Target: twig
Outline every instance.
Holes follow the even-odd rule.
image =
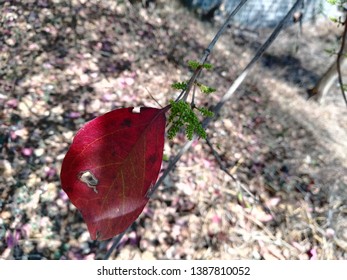
[[[132,226],[132,224],[128,229],[114,237],[113,243],[109,250],[106,253],[104,257],[104,260],[106,260],[110,257],[112,253],[117,247],[119,243],[125,234],[126,233],[128,232],[129,228],[133,227]]]
[[[242,0],[239,4],[230,14],[220,29],[212,40],[206,50],[205,48],[204,54],[200,62],[200,64],[204,64],[207,60],[207,59],[215,45],[226,28],[229,24],[231,20],[247,1],[248,0]]]
[[[229,24],[231,20],[242,7],[248,0],[242,0],[238,5],[229,15],[222,26],[217,33],[208,46],[205,50],[203,55],[201,59],[200,60],[200,65],[203,65],[207,60],[208,57],[212,51],[216,43]],[[180,99],[183,95],[182,100],[186,100],[193,85],[200,74],[203,68],[200,66],[194,72],[187,85],[186,91],[185,89],[184,92],[184,96],[182,91],[180,95],[176,100],[176,101]]]
[[[341,61],[343,58],[344,54],[345,46],[347,38],[347,11],[345,14],[344,29],[342,37],[342,40],[340,49],[337,55],[337,64],[338,80],[341,92],[345,102],[345,103],[347,107],[347,99],[342,78],[341,67]]]
[[[185,144],[181,149],[177,155],[175,157],[170,163],[168,167],[165,170],[156,183],[154,187],[154,191],[153,192],[158,188],[166,177],[171,171],[184,153],[190,148],[193,143],[197,138],[198,137],[194,136],[193,139],[185,143]]]
[[[221,170],[225,172],[234,182],[237,182],[236,178],[230,173],[225,164],[219,155],[214,148],[208,137],[206,137],[205,141],[210,148],[214,157],[215,157],[217,161],[220,166]]]
[[[277,219],[275,213],[267,206],[262,203],[261,203],[260,199],[253,194],[252,194],[250,190],[239,181],[230,173],[225,164],[222,160],[219,155],[214,148],[212,144],[209,140],[210,139],[206,138],[206,142],[210,148],[213,154],[220,166],[221,170],[225,172],[236,184],[238,188],[240,193],[242,193],[242,191],[246,192],[249,196],[253,198],[254,202],[258,204],[263,208],[265,212],[270,213],[277,223]]]
[[[283,28],[286,23],[292,16],[294,12],[303,2],[303,0],[297,0],[285,17],[281,20],[265,43],[260,47],[253,58],[233,83],[227,92],[217,104],[214,108],[215,115],[217,115],[222,107],[226,101],[230,99],[246,77],[253,66],[260,58],[277,37]]]
[[[208,146],[209,146],[221,169],[223,171],[236,183],[239,188],[240,192],[242,188],[243,192],[244,191],[256,201],[258,201],[258,200],[244,185],[240,184],[239,183],[234,176],[230,173],[225,164],[219,155],[214,148],[208,137],[205,140]]]
[[[150,96],[156,103],[160,108],[164,108],[163,107],[158,101],[158,99],[157,101],[148,89],[146,86],[145,89]]]

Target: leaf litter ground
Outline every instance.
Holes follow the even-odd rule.
[[[226,104],[219,117],[207,130],[210,140],[230,171],[236,178],[236,183],[222,171],[208,147],[203,141],[196,142],[155,194],[136,223],[124,237],[111,258],[122,259],[346,259],[347,250],[346,193],[346,117],[342,99],[335,88],[320,106],[304,99],[305,88],[311,87],[332,60],[323,50],[334,44],[337,32],[334,25],[321,21],[314,25],[305,24],[303,38],[296,40],[296,27],[288,28],[274,44],[241,87],[232,101]],[[150,94],[165,106],[175,93],[170,88],[171,82],[187,80],[186,62],[200,56],[219,26],[200,22],[173,0],[170,4],[158,0],[154,7],[147,9],[127,1],[33,1],[5,2],[1,9],[4,38],[1,48],[0,113],[0,258],[8,259],[101,259],[113,243],[92,241],[81,216],[61,189],[59,177],[62,161],[75,133],[85,122],[113,109],[140,105],[157,107]],[[202,80],[219,91],[213,96],[196,100],[198,105],[213,105],[224,92],[250,59],[269,31],[264,30],[242,37],[233,32],[236,28],[229,30],[217,45],[211,59],[215,69],[203,75]],[[163,169],[186,140],[181,136],[165,144]],[[252,195],[242,190],[243,185]]]

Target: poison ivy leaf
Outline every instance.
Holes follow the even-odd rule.
[[[71,201],[81,212],[93,240],[106,240],[126,230],[139,216],[149,199],[149,194],[158,177],[162,161],[166,118],[165,113],[168,109],[144,108],[138,112],[131,108],[118,109],[105,114],[85,124],[77,133],[64,159],[61,172],[61,181],[62,187],[69,197]]]

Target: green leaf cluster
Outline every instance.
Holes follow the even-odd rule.
[[[337,5],[341,6],[347,2],[346,0],[326,0],[329,4],[333,5]]]
[[[216,89],[200,83],[196,82],[196,84],[203,93],[208,94],[212,93],[216,91]]]
[[[330,16],[329,15],[329,19],[333,22],[335,23],[339,23],[339,21],[336,17]]]
[[[206,133],[193,109],[188,102],[181,100],[176,102],[170,99],[171,108],[169,117],[168,122],[172,124],[168,131],[168,138],[172,140],[182,127],[185,129],[186,136],[190,141],[193,137],[195,132],[199,137],[206,139]],[[208,117],[212,117],[213,113],[207,109],[202,107],[203,108],[196,108],[203,116]]]
[[[347,4],[347,0],[326,0],[326,2],[332,5],[336,5],[338,8],[342,8],[343,9],[345,4]],[[329,16],[329,19],[333,22],[338,24],[342,24],[343,26],[344,22],[341,19],[341,17],[337,18],[332,16]]]
[[[171,86],[173,89],[180,90],[186,90],[187,86],[187,82],[176,82],[171,85]]]
[[[196,70],[199,67],[201,67],[207,70],[211,70],[213,68],[212,64],[207,63],[201,64],[197,61],[192,60],[188,61],[188,65],[192,70]]]
[[[337,53],[336,49],[334,48],[329,48],[331,49],[327,49],[323,50],[328,54],[331,55],[336,55]]]
[[[181,100],[175,100],[177,101],[170,100],[171,109],[170,110],[170,114],[168,119],[168,123],[170,123],[170,127],[168,130],[168,138],[172,140],[181,128],[185,129],[186,136],[190,141],[192,139],[194,134],[196,134],[200,137],[206,139],[206,132],[202,126],[200,121],[194,110],[196,110],[204,117],[213,117],[213,114],[214,113],[203,107],[196,107],[194,104],[194,94],[190,105],[186,100],[187,96],[180,94]],[[194,71],[201,68],[208,69],[212,69],[212,65],[208,63],[201,64],[196,61],[189,61],[188,66]],[[200,91],[206,94],[209,94],[216,91],[216,89],[203,84],[195,80],[193,85],[198,87]],[[190,89],[188,89],[188,82],[176,82],[171,85],[172,89],[180,90],[184,92],[188,95],[186,91]]]
[[[207,117],[213,117],[214,115],[215,114],[211,111],[203,107],[198,108],[197,109],[201,114],[202,116]]]

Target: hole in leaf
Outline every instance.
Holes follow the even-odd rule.
[[[85,171],[81,171],[78,176],[79,180],[86,184],[87,186],[88,187],[93,189],[95,193],[98,193],[96,186],[98,185],[99,181],[91,171],[87,170]]]

